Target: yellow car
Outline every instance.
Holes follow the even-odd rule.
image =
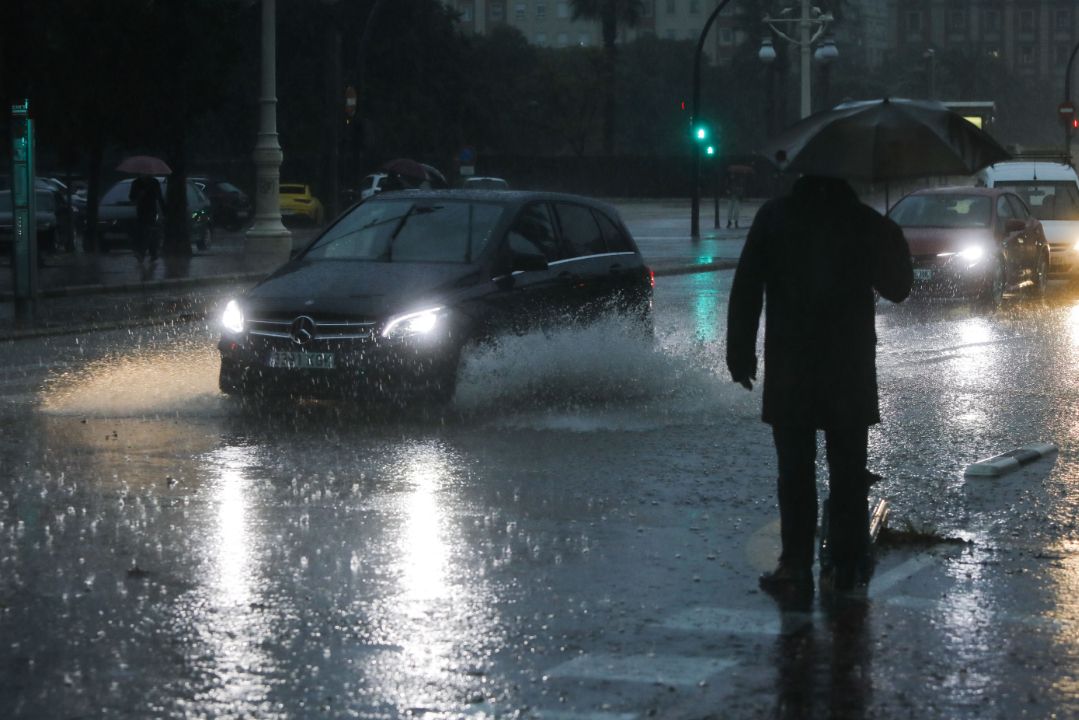
[[[280,210],[284,220],[304,220],[320,226],[324,221],[324,209],[320,201],[312,193],[309,185],[284,183],[280,185],[279,196]]]

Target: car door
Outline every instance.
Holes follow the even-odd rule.
[[[1021,234],[1023,250],[1023,266],[1027,273],[1032,275],[1037,265],[1038,257],[1044,243],[1043,234],[1040,227],[1040,222],[1035,218],[1022,198],[1014,194],[1008,194],[1007,197],[1016,218],[1024,222],[1025,229]]]
[[[593,208],[592,212],[601,230],[606,250],[606,262],[610,291],[620,304],[623,310],[632,309],[648,299],[651,282],[651,275],[636,250],[624,227],[599,209]]]
[[[495,335],[506,332],[521,334],[551,325],[564,308],[562,281],[557,277],[558,265],[550,265],[562,258],[554,220],[547,202],[532,202],[520,209],[500,241],[496,251],[492,275],[493,290],[487,297],[482,334]],[[514,258],[542,258],[549,264],[544,268],[522,269],[520,261],[515,265]]]
[[[567,202],[555,202],[554,206],[560,232],[563,258],[553,264],[557,269],[557,277],[562,282],[569,315],[572,319],[586,321],[595,319],[613,293],[609,270],[609,259],[602,231],[590,208],[582,204]]]
[[[1023,268],[1026,264],[1025,228],[1016,227],[1012,221],[1018,221],[1014,210],[1005,193],[996,198],[996,223],[995,232],[1000,241],[1005,256],[1005,271],[1007,283],[1011,285],[1018,282]]]

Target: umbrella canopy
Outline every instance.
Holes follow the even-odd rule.
[[[427,178],[433,187],[440,188],[448,187],[448,183],[442,172],[433,166],[424,163],[422,166],[424,168]]]
[[[428,175],[424,165],[414,160],[403,158],[398,158],[385,163],[383,170],[403,177],[418,181],[429,180]]]
[[[131,156],[122,161],[116,168],[118,171],[138,175],[170,175],[172,172],[170,167],[161,159],[153,156],[138,155],[136,156]]]
[[[1012,157],[992,136],[937,101],[885,99],[845,103],[810,116],[791,126],[768,144],[762,153],[785,171],[859,180],[882,181],[942,175],[969,175],[984,167]]]

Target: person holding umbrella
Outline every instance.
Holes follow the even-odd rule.
[[[782,552],[776,569],[761,576],[760,587],[779,599],[812,595],[817,507],[815,464],[817,431],[824,430],[830,486],[828,536],[831,561],[821,567],[821,585],[842,593],[867,587],[872,570],[868,530],[868,427],[880,421],[875,362],[875,293],[899,303],[910,293],[914,275],[909,249],[900,227],[859,200],[846,178],[878,182],[935,175],[970,174],[1009,155],[991,136],[936,101],[884,99],[846,103],[800,120],[770,142],[764,153],[784,171],[801,174],[789,195],[766,202],[753,220],[736,270],[729,301],[726,360],[732,379],[750,390],[757,371],[756,340],[765,294],[767,299],[764,351],[763,421],[771,424],[777,457]]]
[[[860,201],[846,180],[821,176],[803,176],[796,181],[790,195],[768,201],[755,216],[738,264],[730,294],[726,360],[732,379],[750,390],[757,373],[756,343],[760,313],[767,294],[764,360],[763,420],[771,425],[777,456],[782,550],[777,569],[760,577],[760,588],[776,596],[812,594],[817,506],[815,467],[817,431],[824,430],[829,472],[830,500],[829,542],[833,567],[821,567],[822,586],[829,582],[840,593],[867,585],[870,576],[867,451],[869,426],[880,421],[875,363],[875,292],[896,303],[908,296],[914,278],[909,250],[900,227]]]
[[[156,261],[158,252],[159,224],[165,208],[161,185],[155,175],[169,175],[172,171],[164,161],[151,156],[134,156],[126,159],[117,166],[118,170],[136,175],[129,188],[129,200],[136,206],[136,229],[133,249],[137,259],[141,261],[148,252],[152,261]]]

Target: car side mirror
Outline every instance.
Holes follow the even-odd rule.
[[[1016,218],[1010,218],[1005,221],[1004,228],[1006,233],[1020,232],[1026,229],[1027,227],[1026,221]]]

